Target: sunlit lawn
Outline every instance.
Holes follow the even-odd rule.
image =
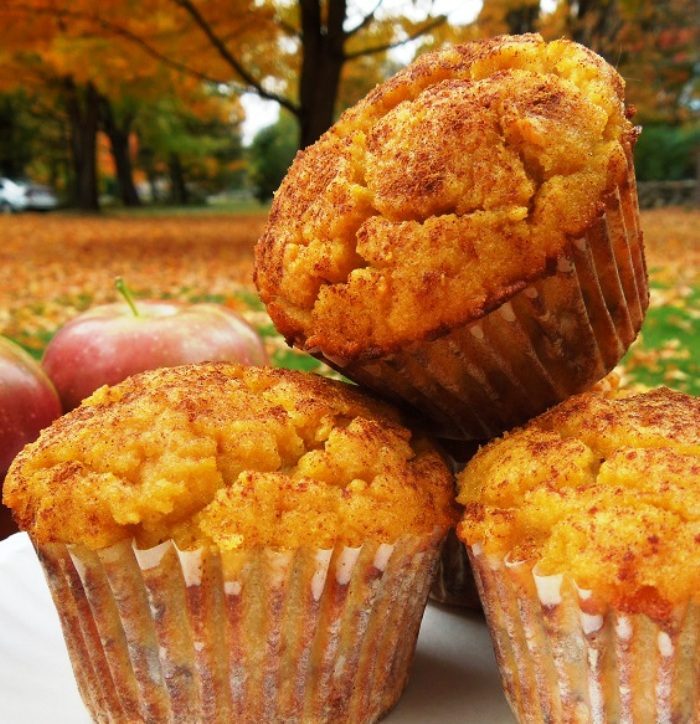
[[[288,350],[272,326],[254,291],[252,280],[252,248],[263,227],[266,208],[254,205],[245,206],[245,213],[225,213],[230,207],[202,211],[147,209],[131,213],[111,212],[102,217],[83,217],[64,214],[48,216],[29,215],[0,217],[0,332],[19,342],[38,358],[55,330],[75,315],[93,305],[115,300],[114,276],[123,275],[138,296],[221,302],[239,311],[262,332],[274,361],[279,365],[318,369],[317,361]],[[642,213],[652,290],[651,304],[642,334],[620,367],[623,384],[634,386],[662,384],[700,394],[700,210],[660,209]]]

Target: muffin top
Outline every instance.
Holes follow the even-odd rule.
[[[214,363],[148,371],[112,387],[101,387],[78,408],[57,421],[15,459],[5,483],[4,503],[13,510],[18,524],[38,542],[80,543],[95,550],[132,536],[140,546],[150,546],[171,538],[183,549],[212,546],[224,550],[261,546],[279,548],[330,547],[338,543],[357,546],[367,539],[391,543],[404,534],[427,535],[454,522],[453,481],[442,457],[425,439],[413,437],[391,409],[364,396],[353,387],[316,376],[281,370]]]
[[[343,360],[372,359],[413,341],[432,338],[455,326],[480,318],[533,281],[552,270],[556,257],[601,214],[603,200],[628,174],[627,156],[635,133],[625,114],[622,79],[607,63],[586,48],[564,39],[547,44],[536,34],[459,45],[425,55],[372,92],[344,115],[318,142],[299,154],[277,193],[265,231],[256,248],[256,282],[275,324],[291,344]]]
[[[457,532],[468,545],[480,544],[486,553],[518,560],[537,561],[538,572],[545,575],[569,572],[580,588],[591,589],[599,600],[629,611],[664,617],[672,604],[697,597],[700,590],[700,399],[664,388],[643,394],[587,393],[573,397],[519,430],[482,448],[459,477],[459,500],[467,509]]]

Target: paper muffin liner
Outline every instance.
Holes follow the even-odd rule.
[[[442,545],[435,578],[430,591],[430,598],[440,603],[476,610],[481,610],[481,605],[465,547],[456,535],[456,531],[453,527],[448,533]],[[481,443],[474,441],[441,440],[439,444],[455,476],[459,474],[479,449]],[[455,498],[458,492],[455,485]]]
[[[481,609],[481,604],[471,568],[464,545],[458,539],[454,529],[451,529],[444,542],[438,562],[436,575],[430,591],[430,598],[440,603],[477,610]]]
[[[640,613],[632,614],[596,603],[595,592],[578,588],[571,576],[565,572],[555,575],[540,575],[534,562],[486,556],[479,545],[469,548],[469,555],[489,626],[506,696],[519,722],[568,722],[640,724],[700,722],[700,605],[691,601],[676,607],[666,620],[659,621]]]
[[[438,553],[441,535],[430,537],[404,536],[393,544],[367,543],[360,547],[307,548],[290,551],[263,549],[242,552],[182,551],[172,541],[144,550],[127,541],[99,551],[60,544],[36,545],[59,616],[82,699],[96,722],[373,722],[394,706],[404,689]]]
[[[452,330],[436,339],[414,343],[391,355],[371,361],[328,360],[345,375],[389,398],[410,404],[430,420],[434,436],[459,439],[489,439],[529,419],[571,395],[583,391],[600,379],[617,364],[639,331],[648,303],[648,287],[631,154],[627,180],[606,197],[604,212],[580,238],[572,239],[568,249],[557,261],[555,272],[527,286],[480,320]]]

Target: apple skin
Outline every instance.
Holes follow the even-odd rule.
[[[42,363],[44,369],[56,387],[65,411],[71,410],[95,390],[105,384],[113,385],[136,373],[152,369],[206,361],[227,361],[250,365],[266,365],[267,357],[262,341],[253,328],[233,311],[216,304],[184,304],[175,301],[136,301],[137,317],[125,302],[98,306],[76,317],[59,330],[46,348]]]
[[[37,438],[40,431],[61,415],[62,411],[58,395],[51,382],[38,363],[20,347],[4,337],[0,337],[0,483],[14,458],[24,446]]]

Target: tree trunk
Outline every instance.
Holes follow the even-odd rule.
[[[14,95],[4,94],[0,99],[0,175],[12,178],[18,178],[22,176],[27,165],[31,159],[31,151],[29,147],[30,138],[24,130],[20,117],[20,104],[16,101]]]
[[[363,56],[387,51],[410,40],[414,40],[447,20],[445,15],[436,16],[422,28],[400,41],[372,46],[346,54],[344,45],[350,37],[373,22],[381,0],[362,19],[354,28],[346,30],[344,26],[347,10],[347,0],[296,0],[301,23],[300,32],[286,23],[280,23],[287,33],[300,38],[302,60],[300,69],[298,102],[266,89],[256,77],[254,66],[245,63],[227,48],[227,39],[218,35],[214,26],[208,22],[194,0],[175,0],[175,4],[184,10],[206,37],[209,43],[244,83],[264,98],[277,101],[297,118],[300,127],[299,146],[304,148],[317,140],[332,124],[343,65],[349,60]],[[170,64],[202,78],[202,74],[189,69],[180,61],[171,60]]]
[[[316,0],[299,0],[301,15],[302,45],[302,64],[300,78],[300,110],[299,114],[300,132],[300,148],[304,148],[317,140],[333,123],[335,106],[342,68],[345,61],[344,52],[345,35],[343,29],[346,12],[346,0],[335,0],[329,4],[325,28],[322,23],[320,3]]]
[[[506,15],[506,21],[508,28],[510,34],[520,34],[536,32],[540,9],[539,4],[532,5],[522,5],[508,11]]]
[[[569,0],[570,35],[573,40],[590,48],[617,65],[621,57],[611,58],[610,54],[615,48],[619,52],[621,47],[614,41],[620,26],[619,14],[612,0]]]
[[[217,35],[215,27],[208,22],[194,0],[175,0],[175,4],[183,9],[206,37],[210,44],[243,82],[264,98],[274,100],[296,116],[300,127],[299,147],[303,148],[314,142],[332,125],[343,63],[351,59],[387,51],[398,45],[417,38],[446,21],[446,15],[436,16],[422,28],[401,41],[366,47],[362,50],[346,54],[344,45],[350,36],[372,23],[382,0],[353,28],[346,31],[344,27],[347,10],[347,0],[296,0],[302,27],[300,33],[286,23],[282,23],[287,33],[300,37],[302,60],[299,76],[299,98],[297,102],[266,89],[256,77],[254,66],[249,66],[228,49],[226,38]],[[180,61],[171,60],[170,64],[202,78],[202,74],[189,69]]]
[[[189,201],[189,193],[185,182],[182,164],[179,156],[175,153],[171,153],[168,160],[168,166],[171,184],[171,202],[178,205],[186,205]]]
[[[117,176],[117,181],[121,200],[125,207],[133,207],[140,206],[141,202],[133,180],[133,168],[131,159],[129,142],[131,127],[133,120],[133,114],[126,114],[122,120],[121,125],[117,123],[111,103],[107,97],[100,95],[100,112],[102,127],[109,139],[111,152],[115,165]]]
[[[72,201],[74,206],[85,211],[99,211],[97,175],[97,137],[99,114],[99,96],[93,84],[89,83],[83,87],[78,87],[71,77],[63,80],[66,94],[66,105],[70,128],[70,143],[73,171],[73,184]]]

